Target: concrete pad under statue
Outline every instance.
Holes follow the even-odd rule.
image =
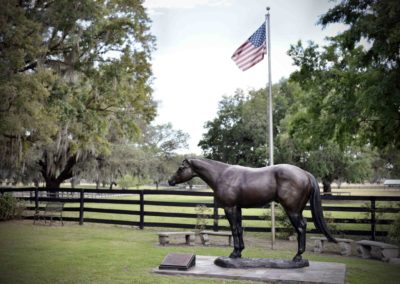
[[[341,284],[345,284],[346,265],[338,263],[318,262],[309,261],[309,266],[300,268],[281,268],[277,269],[271,268],[225,268],[215,265],[214,261],[218,258],[214,256],[201,256],[197,255],[195,266],[185,271],[181,270],[161,270],[158,268],[154,269],[153,272],[166,275],[176,275],[225,279],[242,280],[259,281],[271,283],[318,283]]]

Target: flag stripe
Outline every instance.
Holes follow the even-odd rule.
[[[261,53],[262,57],[262,59],[265,52],[265,46],[263,45],[262,47],[256,48],[253,47],[247,51],[247,52],[242,55],[235,58],[234,59],[235,63],[237,64],[240,69],[242,66],[252,62],[254,58],[258,58]]]
[[[245,71],[251,67],[255,65],[259,62],[263,60],[264,56],[264,53],[259,54],[256,58],[255,56],[251,61],[246,62],[246,65],[241,65],[239,68],[243,70],[244,71]]]
[[[264,50],[263,48],[259,48],[259,49],[255,51],[247,57],[240,60],[235,63],[240,67],[246,65],[250,62],[250,63],[253,62],[254,58],[259,58],[261,54],[262,58],[263,58],[264,54]]]
[[[252,43],[247,41],[243,45],[238,48],[232,56],[232,57],[239,56],[249,48],[250,48],[254,45],[250,44]]]
[[[263,23],[252,36],[239,47],[233,54],[231,58],[237,65],[241,70],[245,71],[259,62],[263,59],[266,52],[266,42],[265,27],[265,23]]]
[[[247,70],[258,63],[259,62],[263,60],[263,58],[261,55],[260,58],[256,58],[252,60],[254,61],[250,62],[248,62],[246,66],[243,66],[239,67],[242,71],[246,71]]]
[[[238,61],[248,57],[250,55],[254,53],[254,51],[256,51],[259,49],[253,46],[249,46],[246,50],[244,50],[238,55],[231,59],[235,59],[233,60]]]
[[[246,53],[246,55],[241,57],[236,60],[236,64],[241,64],[246,61],[249,60],[251,60],[251,58],[256,56],[261,53],[264,54],[264,51],[265,47],[263,46],[260,47],[255,49],[253,48]]]

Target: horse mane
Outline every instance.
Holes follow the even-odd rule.
[[[220,166],[227,167],[232,165],[218,161],[213,160],[204,158],[189,158],[184,160],[190,164],[191,165],[192,165],[192,161],[198,161],[203,162],[209,164]]]
[[[214,190],[216,189],[216,182],[219,176],[224,172],[227,167],[230,167],[230,165],[221,162],[203,158],[194,158],[192,159],[186,159],[187,163],[191,166],[194,172]]]

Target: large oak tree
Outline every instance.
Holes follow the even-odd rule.
[[[154,38],[149,32],[149,20],[141,0],[111,0],[97,1],[93,0],[73,1],[68,0],[42,1],[7,0],[2,2],[0,13],[0,93],[2,100],[0,111],[0,146],[1,172],[4,178],[9,178],[25,168],[24,164],[33,157],[45,181],[48,188],[58,188],[61,182],[73,176],[75,165],[89,156],[106,155],[110,153],[110,143],[122,138],[133,139],[137,135],[141,124],[145,124],[152,120],[155,114],[155,105],[152,99],[150,55],[154,47]]]

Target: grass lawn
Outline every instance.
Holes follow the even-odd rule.
[[[64,227],[58,226],[32,225],[31,221],[0,222],[0,283],[175,283],[250,283],[246,282],[166,276],[158,275],[151,273],[152,269],[158,266],[166,255],[173,252],[182,252],[194,253],[198,255],[228,255],[232,248],[221,246],[204,247],[199,245],[191,247],[176,245],[164,247],[159,247],[155,229],[138,230],[129,227],[87,224],[80,226],[75,223],[66,223]],[[312,244],[309,240],[308,250],[304,255],[308,260],[345,263],[347,267],[347,283],[397,283],[400,278],[400,267],[375,260],[364,260],[357,257],[343,257],[337,254],[328,254],[316,255],[310,252]],[[247,247],[244,252],[245,257],[290,258],[296,253],[292,243],[282,242],[278,249],[271,251],[266,243],[269,238],[266,234],[259,233],[245,235]]]

